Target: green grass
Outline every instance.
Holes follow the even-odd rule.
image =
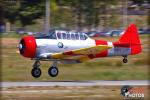
[[[145,80],[149,79],[148,66],[148,48],[149,42],[147,36],[141,36],[142,42],[143,44],[144,42],[143,48],[143,52],[140,54],[128,57],[129,61],[127,64],[122,63],[122,57],[112,57],[95,59],[90,61],[79,64],[70,64],[72,65],[60,64],[58,66],[59,70],[59,74],[58,76],[54,78],[50,77],[47,73],[47,71],[51,64],[51,62],[41,62],[42,75],[40,78],[36,79],[32,77],[30,73],[32,68],[33,61],[29,59],[22,57],[20,54],[16,53],[17,49],[16,46],[18,43],[19,38],[2,38],[2,45],[0,45],[2,53],[2,64],[1,69],[2,69],[1,73],[2,77],[2,81],[39,81],[60,80],[58,81],[65,80]],[[116,40],[119,38],[117,37],[112,38],[108,37],[110,38],[101,38],[99,39],[108,40]]]

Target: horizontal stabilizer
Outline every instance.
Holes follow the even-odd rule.
[[[116,42],[112,44],[115,46],[113,47],[128,47],[126,48],[130,47],[130,44],[128,43],[122,43]]]

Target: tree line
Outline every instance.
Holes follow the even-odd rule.
[[[116,5],[118,5],[118,0],[50,0],[51,14],[50,22],[53,26],[57,26],[63,23],[67,24],[67,26],[74,25],[79,27],[77,28],[81,28],[82,26],[86,26],[90,28],[93,27],[98,27],[99,24],[101,20],[99,20],[100,17],[105,19],[105,15],[107,15],[110,8]],[[0,25],[4,24],[7,20],[8,21],[12,24],[17,23],[15,22],[19,21],[23,27],[27,25],[35,24],[36,23],[36,19],[39,19],[44,18],[45,14],[45,0],[0,0]],[[132,1],[135,3],[141,4],[145,2],[146,1],[150,3],[150,0],[129,0],[127,1]],[[123,3],[126,0],[122,0]],[[148,21],[149,23],[150,25],[150,21]]]

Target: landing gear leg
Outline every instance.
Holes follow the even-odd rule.
[[[58,75],[59,71],[57,67],[57,62],[54,62],[50,68],[49,67],[48,74],[52,77],[56,77]]]
[[[38,60],[34,62],[36,63],[33,64],[33,70],[32,68],[31,73],[33,77],[37,78],[41,76],[41,69],[39,68],[40,66],[40,62]]]
[[[127,63],[128,61],[127,56],[122,56],[124,57],[123,62],[123,63]]]

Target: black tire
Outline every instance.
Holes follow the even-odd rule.
[[[39,68],[33,68],[31,71],[32,76],[36,78],[39,78],[41,75],[41,69]]]
[[[59,71],[57,67],[50,67],[48,71],[48,74],[52,77],[56,77],[58,75]]]
[[[123,63],[127,63],[128,61],[129,60],[124,58],[123,61]]]

